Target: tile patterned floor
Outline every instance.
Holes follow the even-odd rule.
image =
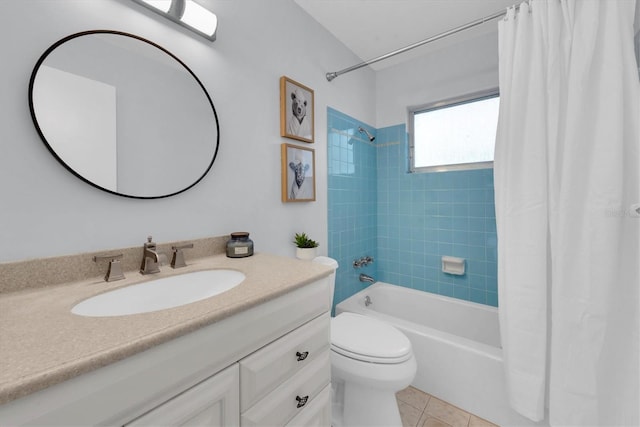
[[[494,424],[460,409],[437,398],[410,386],[396,394],[396,396],[402,419],[403,427],[499,427]]]

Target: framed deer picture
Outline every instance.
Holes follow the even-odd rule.
[[[302,202],[315,201],[316,197],[315,192],[315,151],[312,149],[291,144],[281,143],[282,181],[282,202]]]

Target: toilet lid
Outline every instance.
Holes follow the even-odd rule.
[[[349,312],[344,312],[331,319],[331,346],[333,351],[348,357],[358,360],[375,363],[400,363],[409,359],[412,353],[412,348],[409,339],[395,327],[373,318]]]

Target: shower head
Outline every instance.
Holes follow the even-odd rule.
[[[364,133],[368,138],[372,143],[375,139],[375,136],[371,135],[367,130],[362,127],[359,127],[358,130],[360,133]]]

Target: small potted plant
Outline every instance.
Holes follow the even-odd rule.
[[[297,247],[296,252],[296,258],[304,260],[310,260],[316,257],[317,248],[319,243],[311,239],[304,233],[296,233],[295,238],[293,242]]]

